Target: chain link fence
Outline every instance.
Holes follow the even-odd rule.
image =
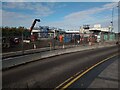
[[[23,51],[24,53],[24,50],[34,49],[43,48],[47,50],[61,49],[66,48],[77,46],[84,45],[84,46],[88,45],[101,44],[105,43],[109,44],[111,43],[115,43],[118,37],[118,35],[114,33],[111,34],[107,33],[102,33],[101,35],[91,34],[87,34],[71,33],[66,33],[65,31],[61,31],[53,30],[55,31],[50,30],[49,32],[47,31],[36,33],[36,32],[31,35],[30,33],[26,31],[22,31],[18,36],[14,35],[10,36],[12,35],[7,34],[7,36],[2,35],[2,52],[4,53],[8,52]],[[33,37],[31,37],[32,35]]]

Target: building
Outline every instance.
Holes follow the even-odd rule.
[[[111,27],[110,26],[108,27],[103,28],[100,24],[95,24],[94,26],[88,29],[80,28],[80,33],[85,34],[87,34],[88,37],[90,34],[94,34],[97,38],[98,43],[100,41],[114,40],[115,38],[115,33],[111,32]]]
[[[94,37],[98,39],[95,41],[99,42],[102,41],[115,40],[115,33],[111,32],[111,28],[109,27],[107,27],[103,28],[100,24],[96,24],[92,27],[89,26],[91,25],[82,25],[84,26],[79,29],[81,30],[68,30],[64,31],[63,29],[52,27],[45,26],[41,26],[38,28],[34,28],[32,31],[32,33],[36,34],[39,40],[40,39],[44,39],[42,38],[49,39],[58,38],[60,34],[61,36],[61,33],[64,37],[65,42],[73,41],[77,39],[78,40],[80,40],[80,38],[84,38],[85,41],[88,42],[88,40],[90,37]]]
[[[63,29],[53,27],[43,26],[38,27],[40,28],[35,27],[34,29],[33,27],[32,33],[37,35],[38,39],[44,39],[42,38],[47,39],[56,38],[54,37],[61,35],[59,34],[64,34],[66,32],[62,30]]]

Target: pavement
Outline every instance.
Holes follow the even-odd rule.
[[[45,52],[50,50],[54,50],[53,46],[52,48],[48,47],[43,47],[45,48],[38,48],[34,49],[22,50],[18,51],[8,52],[2,53],[2,59],[12,57],[24,55],[29,54],[41,52]],[[114,42],[103,42],[105,43],[101,43],[92,45],[94,47],[95,46],[99,46],[97,47],[102,46],[108,46],[113,45],[116,43]],[[84,45],[80,44],[82,45],[64,45],[65,50],[67,48],[73,48],[77,46],[82,47],[83,46],[87,46],[85,47],[90,46],[88,44]],[[63,48],[63,46],[55,46],[55,49],[59,49]]]
[[[20,65],[25,64],[27,63],[36,61],[41,59],[55,56],[59,55],[64,54],[75,52],[86,50],[95,49],[95,48],[110,47],[115,45],[94,45],[90,46],[78,46],[70,48],[59,49],[46,51],[42,52],[41,53],[41,49],[36,50],[38,49],[34,50],[36,51],[31,50],[28,52],[25,53],[30,53],[32,54],[27,54],[14,57],[10,57],[3,59],[2,60],[2,69],[6,69]],[[13,53],[12,55],[21,54],[19,53],[15,52],[17,53]],[[35,53],[36,52],[38,53]]]
[[[54,50],[53,46],[52,48],[48,47],[43,47],[45,48],[41,48],[31,49],[25,50],[21,51],[23,50],[19,51],[15,51],[11,52],[2,53],[2,58],[4,59],[5,58],[14,57],[21,56],[25,55],[30,54],[41,52],[45,52]],[[73,45],[65,45],[64,49],[65,48],[71,48],[75,46]],[[56,46],[55,49],[55,50],[63,48],[61,47],[63,46],[58,46],[60,47]]]
[[[90,85],[88,88],[118,88],[120,81],[118,77],[119,74],[118,69],[118,60],[115,61],[102,71],[94,80]]]

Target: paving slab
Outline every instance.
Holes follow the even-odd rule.
[[[118,60],[115,61],[111,64],[98,75],[90,85],[88,88],[118,88],[119,79],[118,76]]]

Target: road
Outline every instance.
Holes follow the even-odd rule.
[[[95,64],[108,57],[118,52],[118,47],[114,46],[110,46],[112,47],[101,48],[90,50],[84,50],[86,51],[72,53],[58,56],[44,59],[34,62],[19,66],[5,71],[3,71],[3,88],[54,88],[56,87],[69,78],[74,75],[78,72],[83,71]]]
[[[116,73],[118,70],[117,66],[118,64],[118,58],[117,54],[116,54],[112,56],[107,58],[96,64],[91,67],[83,72],[77,75],[70,80],[66,83],[61,86],[60,88],[118,88],[118,79],[117,77],[118,73]],[[116,66],[115,63],[114,65],[110,65],[114,63],[116,62]],[[111,68],[109,69],[108,70],[108,65]]]

